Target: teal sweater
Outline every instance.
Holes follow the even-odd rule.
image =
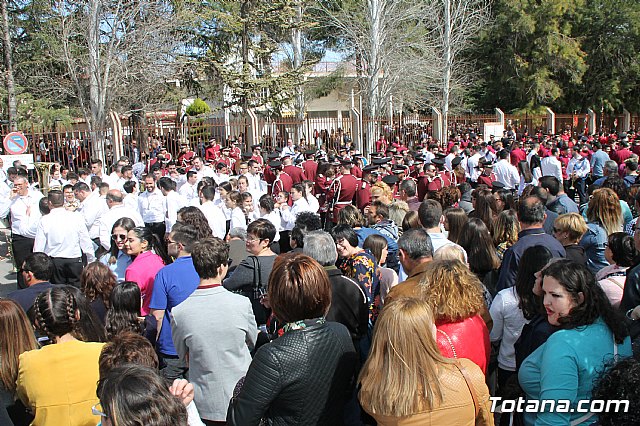
[[[593,324],[574,329],[558,331],[549,337],[548,341],[531,354],[523,363],[519,371],[519,380],[528,400],[570,400],[572,409],[577,408],[577,401],[591,398],[594,381],[613,359],[614,341],[612,333],[600,317]],[[525,424],[530,425],[569,425],[571,421],[578,419],[587,414],[575,412],[571,413],[545,412],[537,414],[525,413]],[[632,356],[630,339],[628,336],[622,344],[618,345],[618,356],[623,357]],[[595,423],[598,415],[594,415],[580,424],[587,425]]]

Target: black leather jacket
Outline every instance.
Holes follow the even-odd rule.
[[[332,322],[310,326],[304,329],[290,331],[258,350],[248,370],[243,387],[237,397],[231,400],[227,416],[227,425],[247,426],[258,425],[262,417],[273,425],[343,425],[344,403],[351,397],[355,382],[356,353],[349,332],[344,325]]]
[[[628,270],[620,307],[623,313],[640,305],[640,265],[638,265]]]

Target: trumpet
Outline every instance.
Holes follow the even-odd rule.
[[[569,188],[571,190],[575,190],[575,185],[574,185],[577,178],[575,174],[572,174],[571,179],[571,184]]]

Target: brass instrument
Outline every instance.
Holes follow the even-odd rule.
[[[37,172],[39,184],[40,191],[46,196],[49,190],[49,182],[51,167],[55,164],[51,162],[35,162],[34,166]]]

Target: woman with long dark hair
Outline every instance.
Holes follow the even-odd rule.
[[[590,399],[595,379],[616,356],[632,356],[631,343],[623,316],[611,306],[604,292],[586,266],[564,259],[548,265],[542,272],[543,303],[549,324],[557,326],[561,329],[550,336],[545,344],[536,349],[523,363],[518,373],[519,381],[529,400],[569,400],[572,408],[578,406],[578,401]],[[545,410],[538,413],[525,413],[525,420],[549,424],[593,424],[596,420],[594,412],[584,413],[574,410]]]
[[[469,214],[469,218],[477,218],[483,221],[491,234],[493,231],[493,225],[499,212],[497,208],[496,201],[491,191],[485,188],[478,188],[472,192],[472,203],[475,209]]]
[[[632,237],[623,232],[609,234],[608,243],[605,249],[605,257],[610,265],[601,269],[595,276],[614,308],[618,308],[622,298],[626,280],[627,270],[638,263],[638,254]]]
[[[125,281],[115,286],[112,291],[110,298],[110,308],[107,314],[105,322],[105,327],[107,335],[107,340],[111,340],[115,336],[123,332],[133,332],[137,334],[142,334],[144,329],[144,318],[140,317],[141,303],[141,294],[140,289],[135,282]]]
[[[491,235],[485,223],[480,218],[471,218],[462,228],[459,244],[464,248],[467,253],[469,268],[483,283],[487,274],[498,269],[500,265],[500,261],[496,253]],[[496,276],[489,284],[485,283],[491,292],[495,294],[494,285],[497,281],[497,273]]]
[[[462,230],[464,226],[468,221],[468,217],[462,208],[455,208],[451,207],[444,210],[444,228],[448,233],[447,238],[451,241],[455,243],[459,243],[462,234]]]
[[[126,253],[134,259],[132,263],[127,269],[125,273],[126,280],[136,282],[140,288],[142,296],[142,306],[141,313],[144,317],[149,314],[149,305],[151,298],[155,276],[160,269],[166,265],[171,263],[171,259],[168,255],[164,247],[163,243],[159,241],[157,236],[151,232],[150,228],[142,227],[137,227],[128,232],[125,248]]]
[[[135,223],[131,218],[124,217],[117,220],[112,227],[111,236],[111,246],[109,251],[100,258],[100,262],[108,266],[111,271],[115,274],[118,281],[125,281],[125,271],[132,261],[131,257],[126,252],[124,248],[125,243],[128,237],[128,232],[135,228]]]
[[[206,217],[200,208],[193,206],[188,206],[180,209],[177,215],[178,221],[194,227],[198,232],[198,241],[207,238],[214,236],[212,230],[208,222]]]

